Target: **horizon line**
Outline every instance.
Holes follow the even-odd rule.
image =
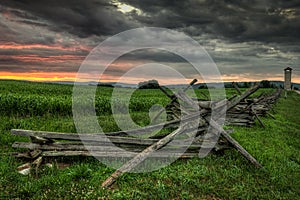
[[[44,80],[34,80],[18,79],[0,78],[0,81],[16,81],[25,82],[44,83],[88,83],[86,84],[91,83],[118,83],[132,85],[139,84],[137,83],[118,82],[116,81],[104,81],[106,82],[98,81],[100,82],[92,81],[81,81],[63,80],[54,80],[50,81]],[[266,80],[272,82],[280,82],[284,83],[284,80],[273,80],[263,79],[265,80],[260,80],[242,81],[231,81],[213,82],[198,82],[198,81],[194,84],[213,84],[226,83],[230,83],[234,82],[239,83],[246,83],[244,82],[251,83],[260,82]],[[175,84],[171,83],[169,84],[161,84],[164,85],[186,85],[189,83],[179,83]],[[290,82],[293,84],[300,84],[300,82]],[[147,81],[152,80],[154,79],[150,79]],[[192,80],[194,79],[189,79]]]

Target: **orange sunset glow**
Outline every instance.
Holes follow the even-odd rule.
[[[44,82],[43,81],[51,82],[56,81],[69,81],[71,82],[76,81],[77,71],[80,65],[86,57],[88,53],[93,48],[82,45],[74,47],[65,47],[61,45],[51,45],[33,44],[23,45],[11,42],[7,43],[0,44],[0,50],[9,50],[14,52],[26,50],[23,54],[9,55],[11,54],[4,55],[0,55],[0,61],[13,61],[6,65],[6,70],[0,70],[0,79],[23,80]],[[283,80],[283,70],[274,74],[270,73],[264,74],[251,73],[231,74],[221,74],[224,82],[239,81],[247,81],[274,80],[279,81]],[[126,72],[134,67],[152,61],[150,60],[135,60],[125,61],[123,60],[114,62],[110,66],[111,70]],[[101,77],[101,82],[111,82],[118,81],[121,75],[112,75],[106,74]],[[9,71],[9,65],[16,69],[19,65],[24,66],[23,70]],[[292,82],[300,82],[300,78],[297,74],[293,76]],[[126,80],[129,83],[136,83],[136,78],[133,77]],[[79,81],[90,81],[91,79],[90,75],[85,75],[86,78]],[[175,83],[182,82],[181,80],[171,80],[170,78],[169,82]],[[60,70],[74,67],[73,68],[75,69],[66,71],[67,70],[60,71]],[[50,52],[45,55],[40,55],[41,52]],[[82,52],[83,50],[84,54],[76,54],[76,52]],[[94,80],[99,77],[95,77],[91,78]],[[46,71],[43,69],[49,69]],[[197,77],[198,79],[202,78]]]
[[[55,72],[49,72],[45,73],[39,72],[28,72],[20,73],[4,72],[0,72],[0,79],[20,80],[39,81],[74,81],[76,76],[76,73],[71,73],[63,72],[65,73]]]
[[[0,42],[0,49],[12,50],[16,50],[33,49],[37,49],[52,50],[56,50],[71,51],[75,51],[82,50],[89,51],[92,49],[90,48],[82,45],[70,47],[65,47],[57,44],[52,46],[39,44],[19,44],[12,42],[7,42],[9,43],[5,43],[1,44]]]
[[[24,71],[19,72],[9,71],[0,71],[0,79],[20,80],[37,81],[43,82],[44,81],[50,82],[61,81],[69,81],[71,82],[76,81],[77,74],[77,70],[69,71],[43,71],[43,67],[49,69],[50,69],[54,66],[60,69],[64,66],[77,66],[77,69],[86,57],[86,55],[77,55],[72,53],[83,50],[88,51],[92,49],[92,47],[82,46],[76,48],[70,47],[65,47],[58,45],[53,45],[51,46],[35,44],[27,45],[22,45],[14,43],[7,43],[0,45],[0,49],[5,50],[12,50],[16,51],[21,50],[31,50],[22,55],[0,55],[0,60],[14,60],[14,62],[20,63],[26,66],[29,71],[28,72]],[[276,80],[278,81],[283,80],[283,74],[278,73],[276,74],[256,74],[246,73],[244,74],[222,74],[222,78],[224,82],[239,81],[259,81],[264,79],[271,80]],[[125,72],[133,68],[146,62],[151,62],[151,60],[147,61],[137,60],[132,60],[128,61],[116,61],[110,65],[111,70],[121,70]],[[105,74],[101,78],[100,82],[111,82],[118,81],[120,76]],[[41,51],[47,51],[50,50],[61,50],[66,54],[52,55],[48,55],[42,56],[38,54]],[[43,65],[40,70],[30,71],[33,67],[33,66]],[[137,79],[133,77],[126,80],[129,83],[136,83]],[[91,81],[90,73],[85,78],[78,81]],[[171,80],[170,78],[169,83],[182,83],[182,80]],[[293,82],[300,82],[299,76],[293,76]],[[98,78],[97,76],[91,78],[94,80]],[[165,80],[161,81],[165,83]]]
[[[4,72],[0,72],[0,79],[9,80],[25,80],[29,81],[48,82],[54,82],[59,81],[63,82],[65,81],[72,82],[76,81],[83,82],[87,81],[95,80],[99,78],[98,76],[90,77],[90,74],[85,75],[85,79],[77,80],[77,72],[26,72],[22,73]],[[254,82],[260,80],[254,79],[246,76],[240,75],[235,75],[229,76],[224,74],[221,79],[225,82],[241,81],[242,82]],[[118,81],[120,77],[111,76],[104,74],[99,81],[102,82],[114,82]],[[181,83],[187,83],[193,79],[187,79],[187,82],[182,82],[182,80],[177,80],[171,79],[169,80],[161,80],[161,84],[166,84],[171,83],[176,84]],[[279,81],[283,80],[283,76],[278,75],[279,76],[270,77],[266,80]],[[139,82],[136,81],[142,81],[137,78],[132,77],[132,78],[127,79],[127,83],[135,84]],[[298,83],[300,82],[300,78],[292,78],[292,82]],[[198,78],[199,82],[205,82],[202,80]]]

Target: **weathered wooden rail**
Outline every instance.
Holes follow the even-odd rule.
[[[107,179],[101,186],[108,187],[121,175],[126,172],[129,172],[147,158],[154,157],[175,157],[188,158],[200,156],[203,149],[218,151],[231,147],[235,148],[256,167],[262,167],[257,160],[253,157],[236,141],[230,136],[231,130],[225,131],[219,124],[214,121],[219,117],[224,117],[218,111],[212,120],[211,115],[212,109],[220,111],[226,107],[226,124],[249,126],[254,124],[254,120],[257,119],[263,127],[264,125],[259,117],[268,114],[272,117],[274,117],[269,111],[280,95],[281,91],[279,90],[270,95],[262,95],[258,97],[250,99],[248,97],[259,89],[259,85],[254,86],[243,93],[235,86],[238,91],[239,95],[235,95],[231,98],[219,101],[191,99],[186,95],[185,91],[197,81],[193,80],[187,88],[171,95],[164,88],[160,88],[163,93],[170,99],[170,103],[165,107],[169,116],[169,121],[137,129],[132,130],[112,132],[104,134],[87,134],[63,133],[39,131],[12,129],[11,133],[15,135],[30,137],[31,142],[15,142],[12,147],[28,149],[28,152],[15,154],[16,157],[22,157],[35,159],[34,163],[40,163],[43,157],[72,156],[118,157],[128,158],[132,158]],[[149,133],[162,129],[160,128],[171,128],[175,130],[170,133],[153,135],[148,138],[139,138],[138,136],[145,133]],[[125,152],[116,151],[116,147],[126,150]],[[163,111],[159,111],[154,119],[155,121]],[[156,152],[163,148],[165,151]],[[91,149],[94,153],[89,153]]]
[[[73,156],[77,155],[93,156],[87,152],[92,149],[95,152],[99,152],[99,156],[104,157],[110,157],[115,150],[115,146],[122,148],[125,150],[135,153],[140,152],[145,149],[145,147],[149,146],[159,141],[159,139],[143,139],[131,137],[105,136],[102,134],[86,134],[80,136],[79,134],[61,133],[37,131],[23,130],[16,130],[12,129],[10,133],[20,136],[27,136],[31,138],[31,142],[16,142],[11,146],[14,148],[25,148],[33,151],[36,150],[41,150],[40,154],[50,156]],[[182,156],[185,157],[191,157],[196,155],[197,151],[201,148],[208,148],[209,138],[208,139],[201,135],[197,137],[197,140],[191,141],[188,139],[176,140],[172,142],[172,145],[165,148],[169,154],[188,148],[187,149],[186,153],[190,153]],[[16,155],[18,157],[25,157],[30,158],[30,154],[27,152]],[[215,149],[227,148],[227,145],[217,145]],[[81,137],[88,139],[82,143]],[[191,142],[191,145],[187,148],[186,144]],[[123,155],[119,155],[116,157],[123,157]],[[86,150],[86,154],[82,152]],[[104,152],[108,152],[107,156]],[[40,155],[33,155],[36,157]]]

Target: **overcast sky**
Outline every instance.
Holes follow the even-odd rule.
[[[1,0],[0,5],[0,78],[22,79],[29,80],[73,80],[80,65],[91,50],[108,37],[133,28],[146,27],[162,27],[185,33],[205,48],[218,66],[224,81],[279,80],[283,79],[283,69],[288,66],[293,67],[293,82],[300,82],[300,0],[172,0],[111,0],[88,0],[84,1],[74,0],[70,1],[66,0]],[[149,62],[156,62],[184,70],[189,68],[188,64],[179,57],[169,53],[151,50],[133,52],[124,56],[114,63],[107,72],[106,81],[112,81],[127,71],[131,67]],[[193,78],[192,71],[189,78]]]

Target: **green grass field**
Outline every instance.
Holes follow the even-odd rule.
[[[72,117],[72,86],[40,83],[8,81],[0,81],[0,147],[1,151],[0,162],[0,199],[210,199],[300,199],[300,111],[299,107],[300,95],[289,91],[287,99],[281,98],[274,108],[276,120],[266,117],[262,119],[267,128],[263,129],[258,124],[252,128],[238,127],[233,127],[235,131],[232,136],[265,167],[259,170],[254,167],[234,149],[226,150],[223,155],[210,155],[202,159],[196,158],[179,160],[164,168],[150,173],[136,174],[132,173],[123,175],[111,189],[102,189],[100,185],[114,170],[105,166],[95,159],[78,157],[50,159],[44,162],[52,162],[55,166],[61,163],[70,163],[72,166],[62,169],[45,167],[41,167],[38,176],[32,175],[25,176],[18,173],[16,167],[27,162],[4,154],[16,150],[10,147],[16,141],[26,141],[26,138],[10,135],[10,129],[26,129],[65,132],[76,132]],[[154,104],[167,105],[168,99],[158,90],[143,90],[135,92],[131,100],[130,105],[132,118],[140,125],[147,125],[149,121],[148,110]],[[119,130],[112,119],[109,102],[112,88],[102,87],[98,89],[95,103],[100,125],[106,132]],[[228,98],[236,92],[232,89],[226,89]],[[262,92],[270,92],[270,89],[260,89],[256,95]],[[196,91],[197,96],[203,98],[200,93]]]

